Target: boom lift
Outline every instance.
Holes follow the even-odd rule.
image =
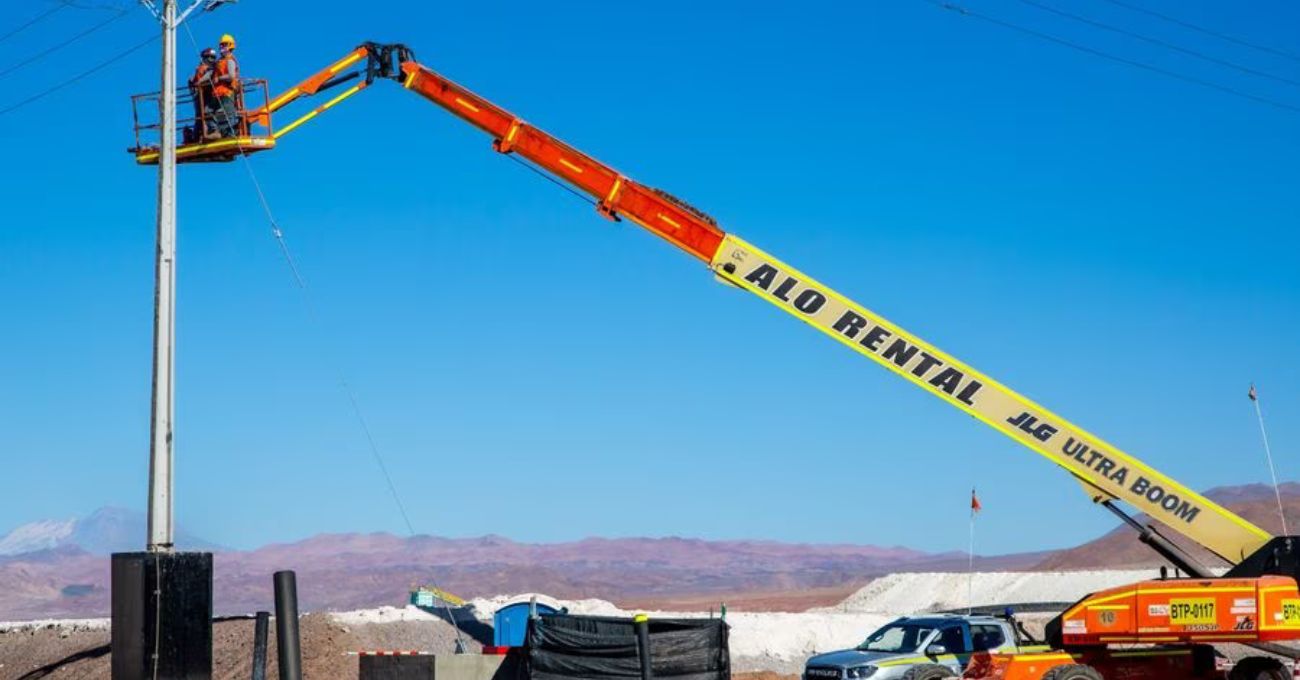
[[[1056,654],[988,659],[981,672],[1009,680],[1039,678],[1049,671],[1053,680],[1090,677],[1098,668],[1108,677],[1211,677],[1202,643],[1231,641],[1253,644],[1300,638],[1300,593],[1295,582],[1300,569],[1298,536],[1275,537],[1105,441],[999,383],[735,235],[723,231],[711,216],[666,192],[635,181],[417,62],[411,50],[400,44],[363,43],[341,59],[258,108],[245,109],[239,138],[179,147],[180,162],[228,161],[240,155],[275,147],[277,140],[379,80],[393,80],[490,135],[496,152],[517,154],[595,199],[599,214],[612,221],[629,220],[704,262],[718,279],[750,292],[1052,461],[1072,475],[1092,500],[1116,514],[1139,532],[1140,538],[1191,578],[1154,580],[1090,595],[1048,625],[1049,642],[1063,651]],[[1221,579],[1158,532],[1119,508],[1119,500],[1178,532],[1234,566]],[[270,118],[290,104],[350,83],[349,87],[288,124],[272,131]],[[1280,668],[1256,659],[1239,678],[1281,680]],[[1154,653],[1114,651],[1108,646],[1127,643],[1177,645]],[[138,142],[133,151],[139,164],[157,163],[156,148]]]

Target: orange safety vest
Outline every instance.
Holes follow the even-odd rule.
[[[233,96],[240,88],[238,64],[233,54],[229,54],[222,57],[215,66],[215,74],[214,95],[218,97]]]
[[[208,84],[210,67],[205,63],[201,62],[196,69],[189,81],[190,87],[195,88]]]

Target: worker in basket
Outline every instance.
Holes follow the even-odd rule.
[[[217,133],[213,115],[217,106],[217,101],[213,91],[215,68],[219,59],[217,51],[209,47],[201,52],[199,64],[188,82],[189,92],[193,102],[194,112],[194,126],[185,131],[185,143],[193,143],[203,140],[215,138]]]
[[[216,102],[214,116],[217,130],[222,137],[236,136],[240,126],[239,116],[241,89],[238,65],[234,55],[235,41],[232,35],[224,34],[219,41],[220,55],[214,67],[213,94]]]

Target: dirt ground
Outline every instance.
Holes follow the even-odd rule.
[[[769,671],[758,671],[756,672],[736,673],[732,676],[734,680],[799,680],[799,675],[784,675]]]
[[[354,652],[366,650],[413,650],[449,653],[454,651],[455,635],[450,627],[440,622],[369,624],[352,630],[324,614],[308,614],[301,619],[300,631],[303,653],[303,674],[307,680],[352,680],[357,678],[358,658]],[[0,632],[0,680],[107,680],[110,676],[110,658],[106,653],[79,659],[76,655],[108,645],[108,630],[74,630],[47,627]],[[213,634],[213,680],[246,680],[251,676],[254,623],[251,619],[215,623]],[[278,678],[274,623],[268,634],[268,679]],[[466,639],[466,648],[478,652],[479,644]]]
[[[454,651],[455,635],[451,627],[441,622],[417,622],[368,624],[350,629],[324,614],[309,614],[302,618],[300,631],[303,653],[304,680],[356,680],[358,673],[358,650],[414,650],[448,654]],[[75,659],[78,654],[105,647],[109,641],[109,631],[47,627],[0,632],[0,680],[108,680],[110,676],[110,657],[106,654]],[[223,621],[214,625],[213,680],[245,680],[250,679],[254,621]],[[273,623],[269,630],[267,680],[278,680],[278,664],[275,652],[275,633]],[[787,676],[769,672],[735,673],[736,680],[797,680],[796,676]],[[472,651],[479,651],[479,644],[467,639],[464,644]]]
[[[305,680],[357,680],[359,662],[357,652],[380,650],[414,650],[443,654],[454,652],[456,636],[454,630],[442,621],[370,623],[350,627],[336,621],[327,614],[308,614],[302,618],[300,630],[303,653],[303,671]],[[47,626],[0,631],[0,680],[108,680],[110,676],[110,658],[105,649],[109,641],[109,632],[105,629]],[[250,620],[220,622],[214,625],[213,680],[246,680],[250,678],[254,623]],[[760,671],[733,674],[735,680],[799,680],[797,675]],[[267,680],[278,680],[274,625],[269,630]],[[1260,652],[1231,644],[1220,650],[1233,660]],[[1025,621],[1032,634],[1040,634],[1044,614]],[[472,652],[479,651],[479,644],[466,637],[464,644]]]

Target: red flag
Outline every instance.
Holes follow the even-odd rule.
[[[971,498],[971,509],[972,515],[978,512],[982,509],[982,506],[976,495],[975,489],[972,489]]]
[[[1251,401],[1257,401],[1257,394],[1255,388],[1252,382],[1249,389],[1248,396]]]

